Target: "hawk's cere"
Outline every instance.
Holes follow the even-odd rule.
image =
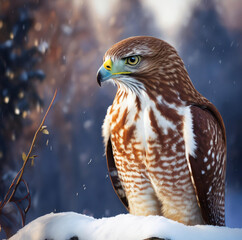
[[[117,194],[130,213],[136,215],[162,215],[166,217],[189,225],[200,224],[225,225],[224,195],[225,190],[226,148],[226,138],[224,124],[220,114],[213,104],[204,97],[194,88],[182,61],[174,48],[164,41],[151,37],[131,37],[116,44],[107,51],[104,57],[104,62],[98,72],[97,79],[99,84],[108,80],[114,81],[118,88],[113,104],[109,107],[103,125],[103,134],[106,147],[106,154],[110,176],[115,190]]]

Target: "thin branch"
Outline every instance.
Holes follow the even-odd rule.
[[[56,88],[54,95],[50,104],[43,118],[39,127],[35,133],[33,139],[28,153],[20,170],[12,182],[7,193],[4,198],[3,201],[0,202],[0,212],[6,204],[10,202],[14,195],[20,182],[21,182],[22,177],[27,163],[30,158],[30,156],[38,134],[41,130],[51,107],[52,107],[54,101],[56,97],[57,91],[57,89]]]

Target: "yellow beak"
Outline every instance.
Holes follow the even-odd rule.
[[[110,59],[106,60],[103,64],[104,68],[107,70],[111,71],[112,69],[112,61],[113,60]]]

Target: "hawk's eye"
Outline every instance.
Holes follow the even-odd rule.
[[[140,56],[129,56],[131,57],[127,57],[125,60],[125,64],[132,65],[132,66],[137,65],[140,61],[141,60]]]

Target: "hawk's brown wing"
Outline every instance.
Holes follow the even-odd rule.
[[[195,185],[195,189],[202,214],[202,216],[206,224],[213,225],[225,225],[224,206],[225,179],[226,159],[226,144],[225,131],[222,119],[215,107],[212,108],[206,107],[191,106],[191,111],[193,119],[193,131],[194,131],[197,148],[195,153],[196,157],[189,156],[190,166],[191,164],[192,175]]]
[[[128,210],[129,210],[128,201],[126,197],[126,195],[119,178],[117,169],[115,163],[113,155],[111,140],[109,139],[107,144],[106,151],[107,164],[110,178],[114,189],[119,198],[126,208]]]

